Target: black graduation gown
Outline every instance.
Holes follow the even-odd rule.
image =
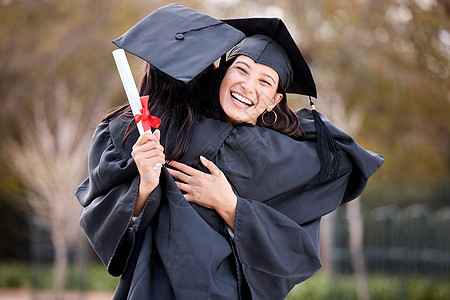
[[[180,161],[205,171],[199,160],[200,154],[212,160],[225,174],[238,197],[234,233],[230,235],[224,222],[215,211],[187,202],[166,169],[162,169],[160,184],[151,195],[138,219],[131,224],[139,182],[139,175],[134,161],[131,156],[131,147],[137,139],[137,133],[133,134],[122,147],[123,132],[129,119],[125,117],[99,125],[94,135],[89,155],[89,176],[76,191],[76,195],[84,210],[80,220],[81,226],[93,248],[112,275],[121,277],[114,299],[283,299],[294,285],[310,277],[320,268],[319,247],[319,225],[321,217],[358,196],[364,188],[368,179],[382,164],[383,157],[362,148],[348,135],[334,127],[328,120],[324,120],[343,151],[339,175],[335,180],[319,184],[318,177],[320,165],[316,151],[314,123],[310,110],[304,109],[297,112],[306,135],[305,140],[298,141],[269,129],[248,125],[234,125],[202,117],[196,118],[189,150]]]

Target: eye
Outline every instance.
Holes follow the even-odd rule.
[[[247,70],[244,68],[239,66],[235,67],[241,72],[245,74],[247,74]]]
[[[264,85],[271,87],[272,86],[270,82],[264,79],[261,79],[260,82]]]

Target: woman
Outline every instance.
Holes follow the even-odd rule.
[[[179,170],[153,171],[154,162],[163,162],[174,137],[163,127],[160,132],[166,136],[165,151],[159,145],[159,134],[139,136],[133,130],[124,142],[124,130],[132,119],[125,115],[105,120],[96,131],[90,153],[90,177],[77,190],[77,197],[85,208],[80,223],[94,249],[113,275],[123,275],[114,297],[121,299],[283,299],[294,285],[311,276],[320,266],[318,251],[318,233],[320,217],[344,202],[351,200],[361,192],[367,179],[381,164],[381,158],[360,148],[351,138],[328,123],[332,135],[339,138],[337,142],[343,154],[337,173],[324,183],[319,180],[321,166],[317,152],[316,132],[311,111],[301,111],[299,117],[304,133],[300,139],[297,127],[293,130],[283,129],[291,132],[291,136],[258,125],[258,119],[272,127],[279,121],[267,123],[261,113],[278,109],[284,100],[277,91],[278,81],[285,92],[292,86],[292,75],[250,60],[237,50],[235,60],[228,69],[220,88],[220,101],[224,118],[231,122],[222,122],[196,114],[191,128],[188,146],[178,160],[169,164]],[[170,173],[181,181],[175,183]],[[241,78],[252,78],[244,83]],[[201,173],[209,170],[211,174]]]
[[[227,70],[220,86],[219,99],[224,120],[233,124],[250,124],[255,125],[259,123],[264,126],[264,115],[271,112],[274,108],[288,116],[286,124],[282,124],[278,119],[271,122],[270,126],[277,125],[280,132],[299,138],[301,134],[298,119],[286,104],[283,108],[277,107],[284,96],[278,74],[274,69],[263,64],[256,63],[251,57],[241,55],[234,58]],[[222,172],[211,162],[201,156],[202,163],[206,166],[211,173],[209,176],[185,165],[174,162],[169,163],[170,167],[179,168],[183,173],[169,169],[169,174],[183,182],[176,182],[180,190],[184,191],[186,200],[216,210],[230,228],[234,229],[234,219],[236,208],[237,198]]]

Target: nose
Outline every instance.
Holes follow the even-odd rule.
[[[246,79],[242,81],[241,85],[245,91],[249,93],[253,93],[255,89],[256,83],[255,85],[255,81],[251,78],[246,78]]]

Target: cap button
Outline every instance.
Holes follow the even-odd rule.
[[[183,40],[184,39],[184,35],[181,33],[177,33],[175,36],[176,39],[179,40]]]

